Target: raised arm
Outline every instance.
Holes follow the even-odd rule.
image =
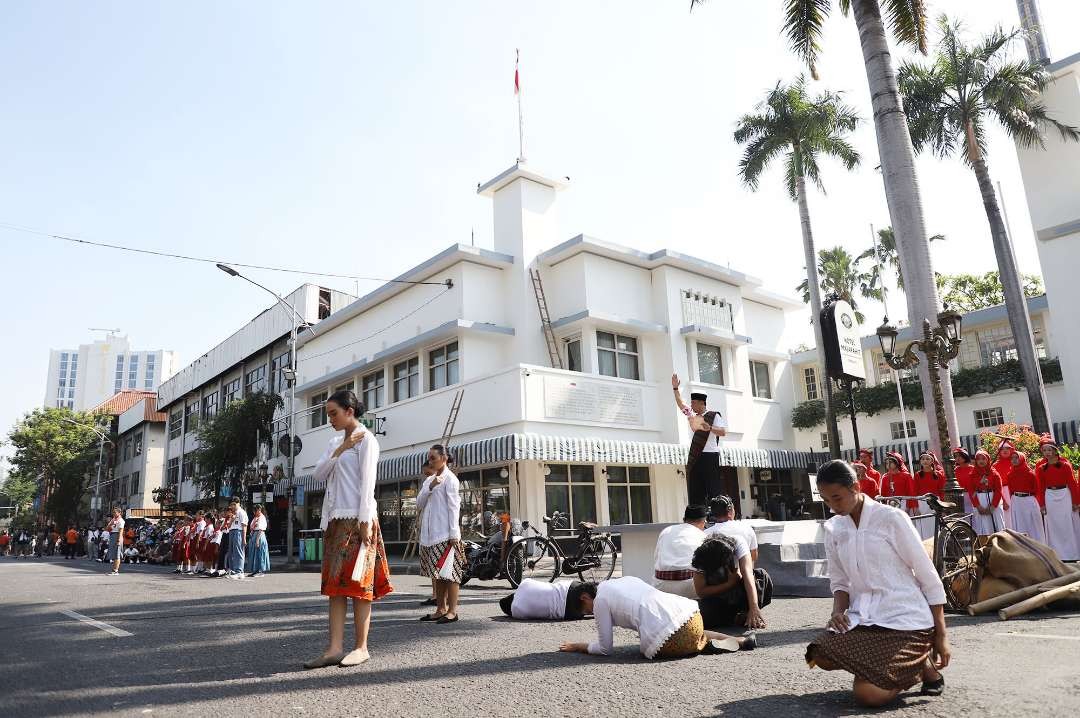
[[[672,387],[675,401],[680,412],[688,416],[692,415],[693,412],[686,406],[681,396],[681,382],[677,374],[672,374]]]

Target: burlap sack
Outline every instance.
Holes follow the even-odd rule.
[[[1059,560],[1053,549],[1022,534],[1007,529],[986,537],[985,545],[975,551],[979,579],[976,601],[984,601],[1021,588],[1072,573],[1071,569]]]

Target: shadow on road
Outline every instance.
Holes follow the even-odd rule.
[[[799,695],[795,694],[775,694],[734,701],[716,706],[715,717],[725,716],[775,718],[779,716],[796,715],[802,718],[806,716],[848,716],[874,714],[884,714],[903,709],[931,703],[933,699],[926,698],[916,694],[901,695],[894,703],[879,709],[870,709],[857,705],[852,698],[850,691],[844,690]]]

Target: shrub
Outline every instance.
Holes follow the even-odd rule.
[[[1039,454],[1039,436],[1033,432],[1030,426],[1016,423],[1006,423],[992,429],[985,429],[980,432],[980,447],[993,457],[1003,440],[1001,437],[1008,437],[1017,450],[1023,452],[1035,461]]]

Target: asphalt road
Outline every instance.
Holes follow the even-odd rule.
[[[754,652],[670,661],[647,661],[639,656],[633,633],[616,629],[617,653],[605,659],[555,652],[561,640],[586,640],[594,630],[591,622],[551,624],[513,622],[502,617],[496,602],[509,588],[504,584],[470,585],[463,590],[462,621],[442,626],[420,623],[417,602],[427,587],[419,576],[395,576],[396,593],[376,604],[370,642],[372,661],[360,667],[302,671],[300,662],[321,652],[325,634],[325,600],[319,596],[316,573],[284,573],[241,581],[179,577],[153,566],[125,567],[121,576],[105,576],[102,564],[58,559],[3,560],[0,569],[0,715],[20,718],[36,716],[257,715],[294,716],[745,716],[829,716],[863,714],[848,698],[849,675],[808,669],[802,659],[805,644],[827,619],[828,599],[778,599],[765,611],[771,627],[760,635],[763,646]],[[979,716],[1076,715],[1080,707],[1080,611],[1050,613],[1005,623],[989,618],[949,617],[954,656],[943,698],[926,698],[911,692],[887,712],[898,715]],[[69,612],[100,622],[91,624]]]

